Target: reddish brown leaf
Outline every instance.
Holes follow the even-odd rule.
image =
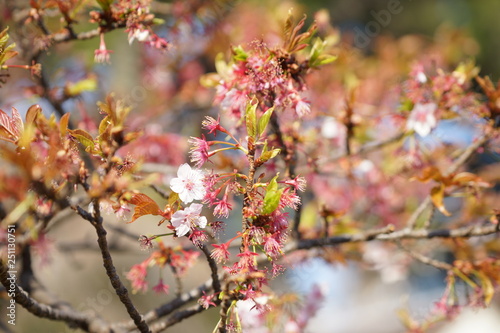
[[[134,194],[130,201],[131,204],[135,205],[134,214],[131,221],[127,223],[133,222],[140,217],[147,215],[160,215],[163,213],[160,209],[156,202],[148,196],[139,192],[138,194]]]
[[[9,141],[16,142],[19,138],[22,132],[24,127],[23,122],[20,116],[18,111],[14,108],[12,108],[12,115],[10,118],[4,111],[0,110],[0,137],[8,140]]]
[[[430,180],[441,181],[443,177],[440,171],[437,167],[433,166],[429,166],[431,167],[427,167],[422,171],[422,175],[420,176],[414,177],[417,179],[422,182],[427,182]]]
[[[29,125],[33,123],[37,117],[42,111],[40,105],[36,104],[34,105],[33,105],[27,110],[26,117],[26,124]]]
[[[69,119],[70,114],[68,113],[67,113],[63,115],[60,120],[60,128],[61,136],[64,137],[68,131],[68,127]]]

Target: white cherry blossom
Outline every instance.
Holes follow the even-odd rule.
[[[172,215],[171,222],[175,228],[177,237],[181,237],[187,234],[191,229],[193,227],[197,226],[201,228],[205,228],[207,224],[207,220],[205,216],[200,215],[203,205],[198,203],[193,203],[188,207],[183,210],[179,210]]]
[[[424,137],[430,133],[432,129],[436,127],[437,121],[435,116],[435,112],[438,106],[434,103],[427,103],[425,104],[417,103],[414,107],[407,122],[407,130],[413,130],[421,136]]]
[[[173,178],[170,183],[170,188],[175,192],[179,194],[179,198],[185,203],[189,203],[195,200],[202,200],[205,195],[205,187],[203,182],[204,176],[203,172],[198,169],[193,169],[186,163],[180,166],[177,173],[178,178]]]

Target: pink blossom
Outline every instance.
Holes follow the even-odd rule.
[[[231,89],[225,96],[221,103],[221,107],[223,110],[227,110],[232,114],[237,117],[238,117],[244,112],[248,98],[245,92],[240,91],[236,89]]]
[[[214,209],[214,216],[228,218],[229,214],[229,212],[231,209],[232,208],[228,200],[227,194],[225,194],[222,200],[219,201]]]
[[[190,232],[193,227],[197,226],[201,228],[205,228],[207,223],[206,217],[200,215],[203,205],[197,203],[193,203],[188,207],[183,210],[179,210],[172,215],[171,223],[175,228],[177,237],[181,237],[185,235]]]
[[[232,266],[223,266],[223,269],[228,273],[231,275],[235,275],[239,273],[241,268],[240,267],[238,262],[234,262]]]
[[[206,295],[204,291],[203,292],[203,297],[202,295],[198,301],[198,305],[199,303],[203,308],[208,309],[210,306],[214,306],[215,308],[216,304],[212,301],[214,299],[214,295]]]
[[[193,229],[191,233],[188,238],[190,239],[195,246],[201,247],[203,244],[203,243],[207,241],[208,237],[208,236],[204,231],[197,229]]]
[[[207,133],[217,135],[217,131],[219,131],[226,132],[226,131],[220,124],[220,117],[216,120],[210,116],[206,116],[206,120],[203,120],[202,123],[203,128],[204,128],[210,132]]]
[[[128,220],[128,215],[130,212],[131,211],[127,203],[122,203],[115,211],[116,216],[124,220]]]
[[[227,243],[223,243],[219,245],[217,244],[212,244],[212,246],[216,248],[211,251],[211,257],[219,263],[222,262],[226,261],[229,257],[230,253],[229,254],[228,248],[230,243],[228,241]]]
[[[239,261],[239,267],[243,269],[254,269],[256,265],[255,259],[258,255],[257,253],[246,250],[236,256],[240,258]]]
[[[170,184],[171,190],[179,194],[179,198],[185,203],[189,203],[195,200],[202,200],[205,195],[204,179],[204,175],[202,171],[198,169],[193,169],[186,163],[180,166],[177,173],[178,177],[171,180]]]
[[[283,192],[281,197],[280,200],[280,208],[289,207],[295,210],[297,210],[301,203],[301,199],[300,198],[297,194],[295,190],[291,190],[291,188],[286,188]]]
[[[224,230],[225,225],[224,222],[220,221],[215,221],[210,224],[210,225],[214,234],[217,236],[221,234]]]
[[[163,293],[168,294],[169,290],[169,285],[163,283],[163,279],[160,278],[159,283],[155,286],[152,289],[157,293]]]
[[[303,177],[298,176],[293,179],[285,181],[285,184],[293,186],[295,189],[300,191],[303,192],[305,191],[307,183],[306,179]]]
[[[282,254],[281,253],[281,247],[277,240],[273,237],[271,236],[266,236],[265,238],[264,236],[264,249],[267,255],[273,258],[275,258]]]
[[[301,117],[305,116],[306,115],[311,112],[310,104],[303,100],[303,99],[299,99],[301,100],[298,100],[295,106],[295,110],[298,116]]]
[[[113,51],[109,50],[107,50],[104,38],[104,34],[100,33],[100,44],[99,49],[95,50],[94,53],[94,61],[98,63],[105,63],[103,62],[109,63],[110,61],[110,53],[114,52]]]
[[[155,236],[149,237],[145,235],[141,235],[138,240],[140,242],[140,246],[142,250],[149,250],[153,248],[153,244],[152,241],[158,236]]]
[[[285,271],[285,267],[283,265],[277,264],[274,262],[273,261],[271,272],[273,277],[275,277],[279,275]]]
[[[148,285],[148,284],[146,280],[145,279],[147,275],[147,261],[140,264],[137,264],[133,266],[132,267],[128,273],[127,272],[126,278],[131,281],[132,287],[134,293],[141,290],[146,292]]]
[[[406,126],[408,130],[413,130],[421,136],[424,137],[430,133],[432,129],[436,127],[437,121],[435,116],[435,112],[438,106],[434,103],[427,103],[425,104],[417,103],[414,107],[411,113]]]
[[[190,152],[191,158],[191,162],[195,163],[195,166],[199,168],[207,161],[210,156],[209,151],[208,152],[210,144],[206,141],[203,135],[202,138],[192,137],[187,141],[192,145]]]

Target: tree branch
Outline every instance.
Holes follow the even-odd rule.
[[[0,281],[7,290],[12,289],[12,284],[14,287],[14,300],[29,312],[38,317],[65,322],[70,328],[79,328],[87,332],[100,333],[118,332],[113,330],[109,330],[109,325],[100,318],[74,311],[67,308],[63,310],[55,308],[49,305],[43,304],[30,297],[29,294],[16,283],[9,279],[9,275],[8,268],[0,258]]]
[[[107,232],[103,226],[103,220],[99,212],[99,205],[97,201],[93,201],[94,213],[93,215],[83,209],[79,206],[76,206],[76,210],[80,216],[81,216],[92,224],[96,230],[99,246],[101,253],[104,266],[109,279],[114,289],[120,300],[124,305],[129,315],[140,332],[145,333],[149,333],[151,332],[148,326],[138,311],[133,304],[128,294],[128,291],[121,281],[114,266],[112,258],[110,254],[106,238]]]
[[[397,242],[398,246],[414,259],[419,261],[424,264],[440,269],[447,271],[452,270],[453,266],[445,262],[439,261],[428,257],[420,253],[411,250],[405,247],[399,242]]]
[[[294,241],[288,244],[285,249],[287,253],[296,250],[310,249],[315,247],[330,246],[338,245],[344,243],[366,242],[371,240],[392,241],[406,239],[421,239],[444,238],[452,238],[475,237],[484,236],[499,233],[497,225],[489,225],[485,226],[471,226],[454,229],[424,230],[425,229],[413,230],[407,228],[397,231],[388,233],[386,229],[376,233],[362,233],[353,235],[333,236],[335,237],[312,239],[306,239],[298,241]]]
[[[191,302],[199,299],[203,294],[205,292],[212,290],[213,282],[211,278],[209,280],[197,287],[188,292],[187,292],[167,303],[162,305],[155,309],[150,311],[143,315],[144,320],[148,323],[152,322],[166,316],[170,314],[181,307]],[[116,327],[129,329],[133,328],[134,324],[132,321],[128,321],[128,322],[113,324],[112,327]]]
[[[487,133],[478,139],[465,149],[463,153],[450,165],[443,175],[445,177],[455,172],[473,155],[476,150],[487,142],[490,136],[491,135]],[[419,217],[432,203],[431,197],[429,194],[413,213],[407,223],[408,229],[414,229],[417,221]]]

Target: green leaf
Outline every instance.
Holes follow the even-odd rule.
[[[239,61],[246,61],[246,60],[248,57],[248,55],[240,45],[234,48],[233,47],[234,57],[233,55],[234,60]]]
[[[259,120],[257,129],[258,135],[259,136],[261,136],[264,132],[269,122],[271,117],[274,110],[274,106],[265,111],[264,113]]]
[[[335,61],[338,57],[333,55],[325,54],[323,54],[324,49],[327,44],[327,41],[323,41],[319,38],[317,38],[314,43],[311,49],[309,59],[309,63],[311,67],[317,67],[328,64]]]
[[[263,207],[262,214],[269,215],[275,211],[278,207],[280,200],[282,194],[284,189],[278,189],[277,179],[279,175],[278,173],[270,182],[266,190],[266,194],[264,198],[264,203]]]
[[[330,55],[322,55],[317,59],[319,60],[317,64],[317,66],[320,66],[328,64],[333,62],[337,60],[338,56]]]
[[[267,140],[262,151],[262,152],[259,158],[260,163],[264,163],[271,159],[275,157],[280,153],[281,149],[277,148],[274,148],[269,151],[268,149],[267,151]]]
[[[81,129],[75,129],[73,130],[68,130],[71,136],[72,136],[85,147],[85,150],[91,153],[95,153],[95,148],[94,141],[91,135],[85,131]]]
[[[160,18],[155,17],[152,21],[154,25],[160,25],[165,24],[165,20]]]
[[[89,91],[95,91],[97,88],[97,79],[94,77],[91,77],[84,79],[74,83],[71,82],[66,84],[64,91],[66,95],[71,97],[73,96],[77,96],[84,92]]]
[[[258,103],[254,99],[247,104],[245,115],[246,115],[245,120],[246,122],[247,132],[250,137],[255,137],[257,133],[257,128],[256,111]]]
[[[7,28],[0,32],[0,67],[4,65],[5,62],[11,58],[12,58],[18,54],[18,52],[11,50],[15,47],[15,43],[8,45],[7,45],[9,38],[9,36],[7,32],[8,30],[8,26]]]

